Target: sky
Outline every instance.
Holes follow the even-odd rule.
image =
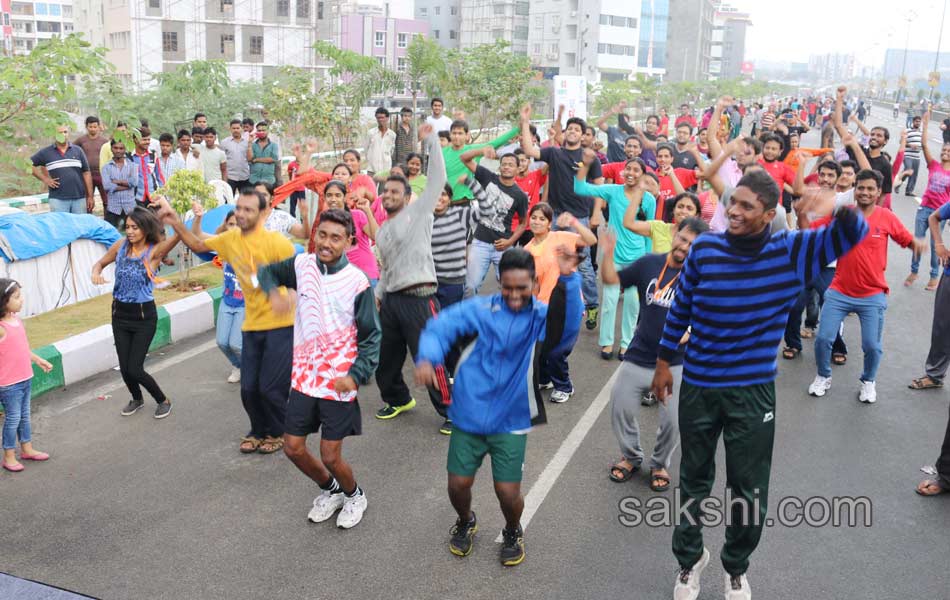
[[[830,52],[853,53],[860,65],[882,67],[886,48],[904,48],[908,30],[908,17],[914,17],[910,24],[910,49],[936,50],[944,0],[863,0],[859,2],[848,0],[797,0],[791,3],[756,0],[726,0],[729,4],[750,14],[753,26],[747,30],[746,47],[746,60],[754,62],[764,60],[774,61],[807,62],[810,54],[821,54]],[[943,30],[941,52],[950,52],[950,18]]]

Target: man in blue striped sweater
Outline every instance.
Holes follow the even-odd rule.
[[[730,518],[721,557],[725,572],[725,600],[747,600],[752,597],[745,574],[752,554],[760,539],[766,509],[775,423],[776,352],[791,307],[800,291],[823,266],[845,254],[867,234],[867,225],[860,213],[841,208],[829,227],[771,235],[770,227],[779,197],[778,187],[767,171],[749,169],[738,183],[727,210],[729,224],[726,233],[705,233],[695,240],[682,271],[677,295],[670,309],[660,344],[652,389],[662,402],[669,396],[674,379],[669,366],[687,329],[691,333],[684,360],[679,412],[682,452],[680,471],[680,490],[685,513],[673,532],[673,551],[681,567],[674,589],[674,600],[695,600],[699,594],[699,577],[711,558],[702,541],[700,502],[710,495],[715,478],[715,452],[721,432],[725,443]]]

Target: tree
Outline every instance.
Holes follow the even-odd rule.
[[[540,75],[532,69],[528,57],[512,53],[507,42],[497,41],[491,45],[482,45],[460,50],[450,50],[446,58],[446,75],[444,83],[444,93],[453,99],[453,105],[467,114],[473,120],[470,124],[480,128],[493,127],[500,122],[515,119],[521,105],[539,98],[545,91],[536,82]],[[481,135],[480,131],[472,137],[476,139]]]
[[[161,190],[161,194],[165,197],[181,219],[192,209],[192,204],[196,202],[206,209],[216,207],[216,201],[214,188],[204,180],[202,173],[186,169],[182,169],[172,175]],[[192,261],[192,256],[189,251],[187,256],[183,254],[179,271],[179,290],[187,291],[189,273]]]
[[[420,35],[415,35],[409,45],[406,53],[407,67],[404,75],[407,88],[411,90],[413,115],[417,114],[417,94],[421,91],[430,98],[440,95],[440,87],[446,76],[446,65],[443,49],[433,40]]]
[[[339,133],[337,143],[350,141],[360,126],[360,110],[373,95],[386,93],[396,89],[401,83],[400,75],[380,64],[375,58],[337,47],[328,41],[317,41],[313,46],[317,54],[331,61],[330,75],[338,82],[332,86],[332,98],[335,105],[344,110],[345,119]]]
[[[284,66],[279,69],[277,76],[270,81],[270,89],[268,95],[268,113],[274,120],[281,123],[287,142],[302,141],[308,136],[314,136],[320,139],[329,139],[335,147],[341,131],[346,125],[346,120],[342,111],[337,109],[336,98],[343,94],[336,86],[328,85],[314,91],[313,73],[308,70],[297,67]]]
[[[636,92],[634,82],[627,80],[619,80],[601,83],[599,86],[589,86],[588,95],[593,96],[592,109],[593,115],[602,115],[606,113],[613,107],[623,101],[631,103]]]
[[[53,38],[40,43],[26,56],[0,56],[0,194],[37,192],[38,185],[29,175],[29,156],[41,145],[51,144],[57,126],[64,123],[73,124],[65,110],[76,102],[78,88],[96,80],[112,77],[113,67],[105,58],[105,48],[95,48],[74,34],[64,38]]]

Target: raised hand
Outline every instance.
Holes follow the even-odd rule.
[[[532,107],[528,102],[522,105],[519,111],[519,116],[522,121],[530,121],[532,114]]]
[[[574,248],[569,248],[568,246],[561,244],[555,249],[557,256],[558,265],[561,275],[570,275],[574,270],[578,262],[578,257]]]

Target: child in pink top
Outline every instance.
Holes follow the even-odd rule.
[[[51,364],[30,351],[23,322],[15,315],[22,309],[23,301],[20,286],[15,280],[0,278],[0,397],[5,413],[2,434],[3,458],[0,464],[5,469],[12,472],[22,471],[25,467],[16,459],[15,450],[18,437],[21,447],[21,460],[45,461],[49,458],[48,454],[35,450],[32,445],[30,418],[31,383],[33,375],[31,361],[48,373],[53,369]]]
[[[379,277],[379,270],[376,258],[372,248],[379,226],[376,212],[373,206],[365,195],[359,195],[352,210],[347,207],[346,202],[347,189],[343,182],[336,180],[332,180],[325,185],[323,202],[321,204],[321,211],[336,208],[350,212],[354,222],[356,243],[346,253],[348,261],[363,271],[374,287]]]

